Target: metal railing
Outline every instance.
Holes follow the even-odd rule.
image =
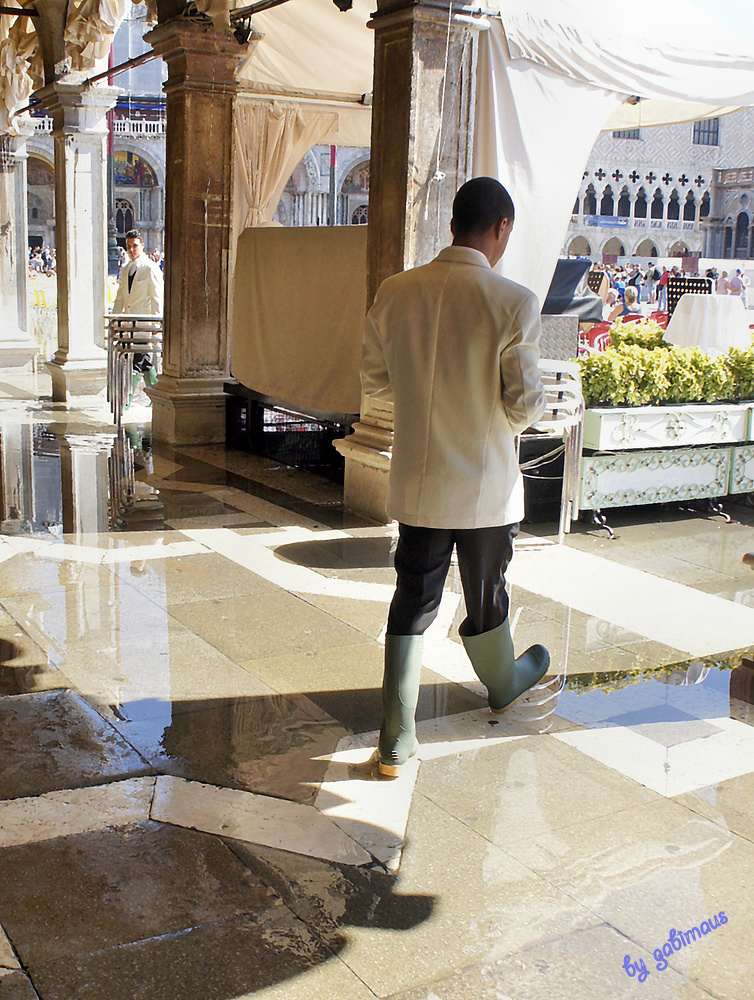
[[[120,426],[132,393],[134,368],[134,354],[151,354],[154,366],[159,374],[161,370],[162,348],[162,317],[153,315],[108,314],[104,317],[107,325],[107,397],[116,425]]]

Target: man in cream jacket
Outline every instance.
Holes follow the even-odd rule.
[[[417,750],[414,721],[421,667],[423,634],[436,614],[455,545],[468,614],[459,631],[474,670],[488,689],[490,709],[500,711],[543,677],[550,662],[544,646],[533,646],[516,660],[509,628],[505,574],[524,509],[523,480],[517,464],[515,437],[543,415],[545,397],[538,370],[540,323],[538,302],[532,292],[492,271],[506,249],[515,216],[507,190],[492,178],[475,178],[458,190],[453,207],[453,243],[428,264],[384,280],[367,316],[362,365],[363,392],[394,403],[394,436],[387,513],[399,522],[399,539],[395,557],[397,583],[388,618],[382,699],[384,715],[378,749],[380,772],[395,777]]]
[[[112,312],[117,314],[162,316],[163,310],[164,288],[163,276],[159,266],[145,254],[142,234],[137,230],[131,230],[126,235],[126,250],[129,260],[122,266]],[[149,353],[135,353],[133,359],[134,372],[133,379],[133,392],[142,374],[147,384],[152,385],[156,382],[157,376]]]

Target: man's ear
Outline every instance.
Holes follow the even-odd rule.
[[[450,225],[450,229],[452,237],[455,238],[455,224],[454,219],[451,218]]]

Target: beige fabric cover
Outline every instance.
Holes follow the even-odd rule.
[[[238,241],[235,274],[231,372],[246,387],[285,402],[304,411],[313,410],[336,413],[358,413],[360,408],[359,368],[366,299],[366,226],[347,227],[279,228],[245,229]]]
[[[520,521],[524,514],[523,480],[517,462],[514,436],[538,420],[544,411],[545,396],[538,371],[540,323],[538,301],[529,290],[494,273],[483,254],[467,247],[448,247],[429,264],[388,278],[381,286],[366,320],[362,382],[364,395],[394,401],[394,440],[387,510],[390,517],[415,526],[462,529],[494,526]]]
[[[239,95],[234,108],[234,123],[236,139],[236,185],[234,214],[238,230],[271,221],[276,210],[284,187],[296,166],[307,151],[337,129],[338,115],[332,111],[310,110],[295,104],[249,98]]]

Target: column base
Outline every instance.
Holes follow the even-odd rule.
[[[155,385],[145,391],[152,401],[152,436],[154,441],[170,444],[200,444],[225,442],[226,424],[226,398],[222,387],[228,376],[204,378],[179,378],[162,374]]]
[[[345,459],[344,504],[347,510],[383,524],[389,523],[390,519],[387,513],[387,505],[392,434],[389,429],[361,422],[354,424],[354,432],[345,439],[334,442],[334,446]]]
[[[98,394],[107,384],[107,353],[99,348],[96,354],[84,358],[60,357],[56,354],[52,361],[46,363],[46,367],[50,375],[52,384],[52,397],[54,402],[67,402],[71,397]]]
[[[30,373],[34,370],[36,357],[39,351],[38,345],[19,331],[18,336],[10,339],[0,341],[0,374],[21,374]]]

